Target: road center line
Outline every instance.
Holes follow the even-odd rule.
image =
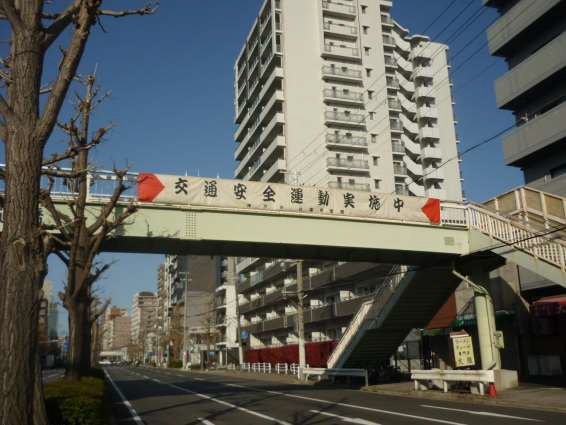
[[[203,418],[198,418],[199,421],[205,425],[214,425],[213,423]]]
[[[128,409],[133,419],[136,423],[136,424],[143,425],[145,424],[143,422],[135,410],[115,383],[105,368],[104,372],[108,380],[116,391],[122,400],[122,402]]]
[[[184,392],[195,395],[198,397],[206,399],[223,405],[228,406],[233,408],[247,413],[253,415],[280,425],[292,425],[289,423],[261,413],[253,411],[248,409],[210,396],[192,391],[174,384],[167,384],[170,386]]]
[[[541,422],[541,420],[529,418],[501,414],[483,411],[476,411],[460,409],[444,407],[431,405],[420,405],[423,407],[444,410],[462,412],[475,415],[486,416],[491,416],[503,418],[514,419],[528,421]]]

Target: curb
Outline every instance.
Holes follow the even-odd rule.
[[[446,393],[441,393],[422,391],[413,391],[409,393],[396,391],[375,389],[364,387],[360,391],[381,395],[395,396],[415,399],[419,399],[456,402],[474,404],[486,405],[517,408],[543,411],[548,412],[555,412],[566,413],[566,408],[556,406],[548,407],[516,401],[492,399],[476,396],[464,394]]]

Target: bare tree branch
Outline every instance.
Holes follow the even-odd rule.
[[[62,13],[56,14],[44,14],[43,18],[50,19],[54,19],[54,22],[44,31],[43,48],[47,49],[72,22],[81,5],[81,0],[76,0],[68,6]]]
[[[98,10],[96,14],[103,16],[109,16],[119,18],[117,17],[122,17],[134,15],[146,15],[155,13],[157,9],[157,4],[153,5],[153,6],[149,4],[142,8],[126,10],[119,11],[113,10]]]
[[[21,19],[17,11],[13,0],[0,0],[0,12],[9,21],[12,28],[15,33],[21,33],[23,30],[23,24]]]
[[[99,129],[92,138],[90,143],[83,146],[77,145],[72,145],[68,147],[64,153],[58,154],[54,154],[48,159],[43,161],[43,166],[48,166],[53,165],[62,161],[74,158],[82,151],[87,151],[95,147],[101,143],[102,139],[106,133],[110,130],[112,126],[108,126]],[[61,125],[59,125],[62,129]]]
[[[17,125],[18,121],[17,117],[12,109],[6,101],[4,97],[0,94],[0,113],[4,118],[7,121],[11,121]]]

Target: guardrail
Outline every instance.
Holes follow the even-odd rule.
[[[298,375],[299,371],[299,365],[296,363],[276,363],[273,367],[270,363],[264,362],[259,362],[251,363],[248,362],[240,364],[239,370],[244,371],[258,373],[270,373],[285,374]],[[305,366],[308,370],[309,365]]]
[[[477,383],[479,388],[479,392],[481,395],[485,395],[485,385],[491,383],[495,382],[494,370],[445,370],[436,369],[432,370],[416,370],[411,374],[411,378],[414,382],[415,387],[415,391],[422,390],[428,390],[434,381],[440,381],[444,392],[449,391],[449,384],[453,382],[462,382]]]
[[[319,381],[325,378],[331,378],[332,381],[336,377],[344,376],[349,377],[360,377],[364,378],[366,387],[368,384],[368,374],[366,369],[359,369],[337,368],[332,369],[322,368],[303,368],[303,374],[306,380],[308,380],[310,376],[317,376]]]

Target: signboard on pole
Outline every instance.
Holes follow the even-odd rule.
[[[290,185],[265,182],[204,178],[200,177],[164,175],[141,173],[138,178],[138,200],[141,202],[226,208],[265,210],[281,212],[310,213],[339,216],[361,217],[412,222],[440,223],[440,200],[433,198],[426,198],[350,190],[322,188],[311,186]]]
[[[451,345],[454,361],[454,367],[456,368],[474,366],[475,362],[472,337],[467,332],[463,331],[456,332],[451,332],[450,335]]]

